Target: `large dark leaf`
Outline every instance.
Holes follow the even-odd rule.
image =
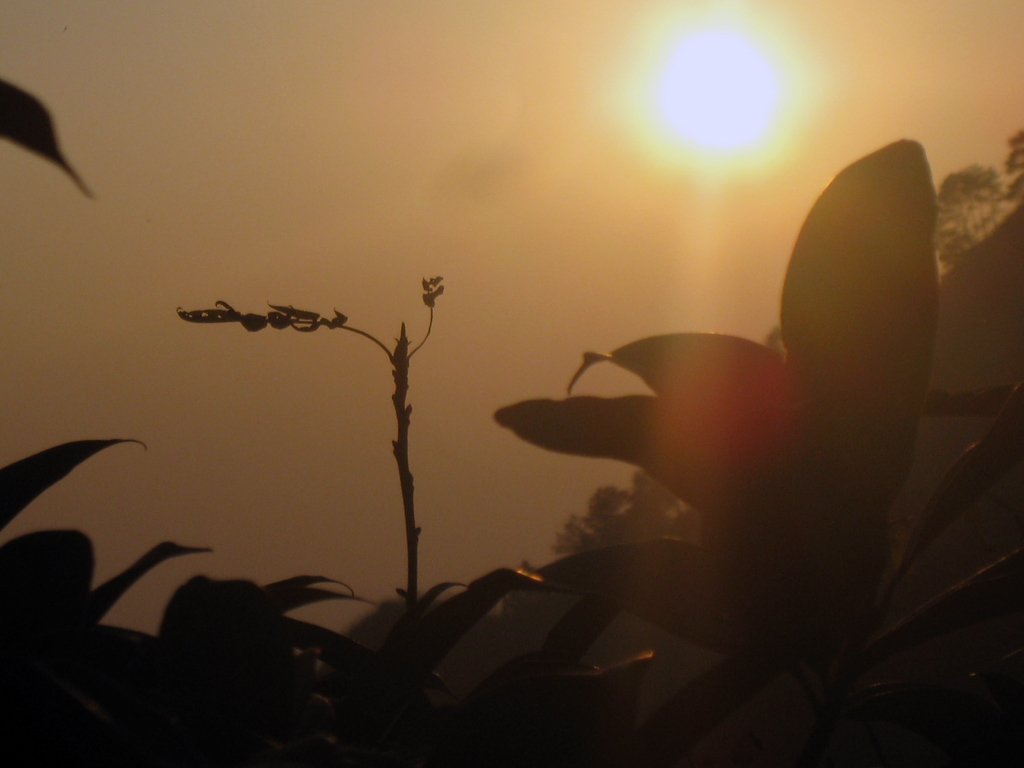
[[[38,495],[70,473],[76,466],[104,448],[123,442],[139,442],[134,440],[113,439],[109,440],[87,440],[70,442],[45,450],[0,469],[0,528],[5,526]]]
[[[909,648],[950,632],[1024,610],[1024,551],[1020,551],[982,570],[913,613],[868,646],[863,656],[862,667],[865,671],[889,657]]]
[[[905,572],[915,558],[959,516],[963,513],[1024,457],[1024,385],[1019,385],[1006,402],[987,434],[958,459],[926,506],[923,516],[923,521],[909,550],[901,570]]]
[[[5,81],[0,80],[0,135],[7,138],[25,148],[39,154],[55,163],[68,173],[84,194],[91,197],[91,193],[82,180],[62,155],[58,145],[51,118],[46,108],[32,95]]]
[[[646,542],[617,545],[568,556],[538,570],[538,574],[548,582],[568,589],[598,596],[620,607],[699,645],[723,652],[735,650],[750,636],[745,617],[736,616],[730,607],[732,603],[723,593],[724,587],[714,560],[705,550],[680,540],[659,539]]]
[[[929,740],[950,757],[967,756],[981,752],[991,753],[994,747],[1007,742],[1013,735],[1013,727],[1007,716],[981,696],[957,690],[928,686],[898,683],[873,686],[853,700],[844,715],[854,720],[887,722],[915,732]]]
[[[86,621],[90,624],[97,624],[132,585],[152,569],[166,560],[188,554],[210,552],[209,548],[186,547],[170,541],[165,541],[155,546],[125,570],[97,587],[90,594]]]
[[[227,727],[283,738],[287,735],[294,704],[295,688],[295,665],[288,631],[276,605],[257,585],[246,581],[216,581],[198,575],[176,591],[167,606],[160,628],[156,671],[164,689],[178,711],[198,728],[215,738],[217,732]]]
[[[676,765],[716,727],[727,717],[784,670],[788,663],[783,657],[776,656],[762,648],[755,652],[743,653],[725,659],[684,686],[657,710],[639,729],[639,759],[636,764],[649,768],[669,768]]]
[[[873,516],[872,525],[881,530],[883,511],[904,483],[913,456],[918,422],[927,391],[937,322],[938,284],[933,242],[937,206],[928,164],[920,144],[903,140],[868,155],[842,171],[824,191],[809,214],[794,247],[783,290],[780,331],[787,350],[787,362],[800,384],[805,421],[810,431],[806,448],[809,462],[818,461],[812,483],[831,487],[836,500],[855,497],[864,501],[861,510],[850,514]]]
[[[498,410],[494,416],[498,422],[529,442],[551,450],[583,456],[616,459],[636,465],[667,487],[680,499],[702,510],[720,509],[736,486],[731,482],[741,476],[761,474],[766,463],[771,464],[778,460],[777,424],[760,421],[761,429],[751,429],[754,420],[747,420],[739,411],[731,413],[707,406],[707,398],[696,398],[690,401],[634,395],[615,398],[579,396],[560,401],[541,399],[524,401]],[[775,410],[772,417],[786,417],[783,411]]]
[[[27,534],[12,540],[0,547],[0,645],[29,645],[46,635],[79,627],[84,624],[93,568],[92,542],[82,533],[75,530],[49,530]]]
[[[790,261],[782,296],[781,329],[788,356],[809,396],[832,400],[835,396],[865,398],[886,408],[885,416],[900,422],[919,413],[929,379],[937,313],[937,269],[933,240],[937,209],[930,171],[923,149],[916,142],[902,141],[887,146],[855,162],[836,176],[811,210],[801,230]]]

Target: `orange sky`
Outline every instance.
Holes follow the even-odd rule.
[[[1019,90],[1024,68],[1024,5],[1017,0],[657,3],[604,0],[248,3],[3,3],[0,76],[39,95],[54,112],[64,150],[98,197],[88,201],[56,168],[6,143],[0,146],[0,244],[1,464],[73,438],[135,437],[150,447],[118,446],[93,459],[23,513],[2,538],[44,527],[80,527],[94,538],[101,580],[163,538],[216,550],[165,565],[122,602],[112,619],[152,628],[171,588],[196,572],[269,581],[305,572],[333,576],[377,600],[404,582],[404,545],[399,493],[389,446],[394,433],[389,366],[379,350],[349,333],[246,333],[237,326],[205,327],[182,324],[174,308],[202,308],[221,298],[246,311],[263,311],[266,301],[349,315],[352,324],[390,340],[406,320],[414,338],[426,329],[419,278],[445,276],[433,337],[413,363],[412,453],[422,534],[422,583],[468,579],[501,565],[545,562],[556,531],[599,484],[625,482],[631,470],[613,463],[548,454],[519,442],[491,421],[495,408],[526,397],[560,395],[586,349],[606,350],[647,335],[677,330],[715,330],[761,339],[775,321],[786,260],[803,216],[828,179],[851,161],[897,138],[912,137],[926,145],[937,179],[970,163],[1002,161],[1006,138],[1024,126]],[[654,156],[630,100],[671,39],[706,18],[727,18],[751,35],[779,65],[795,106],[780,125],[772,161],[719,166]],[[619,392],[635,383],[601,368],[588,375],[590,392]],[[335,623],[352,614],[331,606],[316,614]]]

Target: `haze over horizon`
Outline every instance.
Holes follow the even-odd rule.
[[[268,581],[317,572],[348,582],[361,596],[383,600],[405,581],[401,497],[389,443],[395,434],[389,365],[379,349],[348,333],[245,332],[237,326],[186,326],[174,312],[227,301],[242,311],[264,312],[267,301],[349,316],[351,324],[390,341],[405,321],[415,341],[427,330],[419,279],[444,275],[432,337],[413,362],[411,456],[421,537],[421,584],[471,579],[496,567],[547,561],[556,532],[599,485],[628,482],[630,466],[550,454],[522,443],[493,423],[494,409],[526,397],[560,397],[584,350],[606,350],[645,336],[674,331],[721,331],[760,340],[777,321],[779,293],[793,242],[809,207],[831,176],[859,157],[900,137],[918,139],[927,149],[935,180],[972,163],[999,165],[1024,115],[1015,95],[1024,66],[1024,6],[1018,2],[779,2],[614,3],[326,2],[295,4],[204,3],[193,0],[167,5],[97,2],[2,3],[0,77],[35,93],[53,112],[64,152],[97,196],[87,200],[55,167],[6,143],[0,149],[4,226],[0,275],[2,434],[0,466],[69,439],[131,437],[149,447],[117,446],[88,461],[22,513],[3,538],[47,527],[80,527],[96,545],[97,581],[113,574],[164,538],[215,550],[164,564],[124,597],[110,621],[145,628],[154,626],[171,590],[193,573]],[[733,160],[666,146],[633,96],[650,87],[674,40],[711,22],[736,25],[778,67],[784,112],[764,142]],[[582,382],[589,393],[639,391],[633,378],[600,366]],[[316,614],[338,624],[359,609],[326,605]]]

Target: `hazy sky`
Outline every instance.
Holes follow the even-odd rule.
[[[97,195],[87,200],[54,165],[0,143],[0,360],[0,465],[73,438],[134,437],[150,447],[117,446],[94,458],[33,504],[1,537],[47,527],[81,527],[96,543],[98,580],[107,578],[163,538],[216,550],[164,565],[121,603],[113,620],[152,629],[171,589],[195,572],[268,581],[302,573],[332,575],[377,600],[405,582],[401,502],[390,445],[394,432],[389,365],[379,349],[350,333],[322,330],[312,334],[184,324],[174,312],[227,301],[243,311],[265,311],[267,301],[348,315],[354,325],[390,341],[406,320],[415,339],[427,328],[419,279],[444,275],[433,336],[412,363],[412,459],[421,526],[421,583],[469,579],[498,566],[546,562],[555,533],[600,484],[627,482],[629,467],[551,454],[519,442],[491,420],[495,408],[528,397],[560,395],[585,349],[607,350],[655,332],[716,330],[761,339],[774,323],[788,253],[810,204],[830,177],[853,160],[897,138],[914,138],[926,145],[936,179],[973,162],[999,163],[1008,137],[1023,126],[1024,4],[1017,0],[878,0],[656,3],[603,0],[494,0],[160,3],[49,0],[45,3],[0,2],[0,76],[37,94],[52,109],[66,155]],[[743,32],[777,69],[783,98],[771,134],[737,160],[701,156],[669,143],[646,102],[675,41],[710,24]],[[628,376],[597,367],[582,391],[611,394],[638,388]],[[315,613],[324,621],[346,622],[352,611],[332,606]]]

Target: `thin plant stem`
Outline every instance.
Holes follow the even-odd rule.
[[[398,427],[397,439],[393,443],[393,452],[398,467],[405,519],[407,552],[407,584],[404,595],[408,609],[414,608],[418,598],[418,542],[420,531],[416,524],[414,505],[414,482],[409,463],[408,448],[408,438],[412,407],[406,404],[409,382],[409,342],[406,331],[406,327],[403,322],[400,335],[393,353],[389,353],[393,366],[393,375],[395,383],[395,391],[392,398],[396,415]]]
[[[425,344],[431,333],[434,316],[434,308],[429,306],[429,313],[430,311],[428,328],[424,337],[420,343],[409,353],[408,357],[410,358]]]
[[[371,334],[354,327],[347,325],[341,325],[341,329],[358,334],[370,340],[383,350],[393,365],[395,362],[394,355],[381,341]]]

